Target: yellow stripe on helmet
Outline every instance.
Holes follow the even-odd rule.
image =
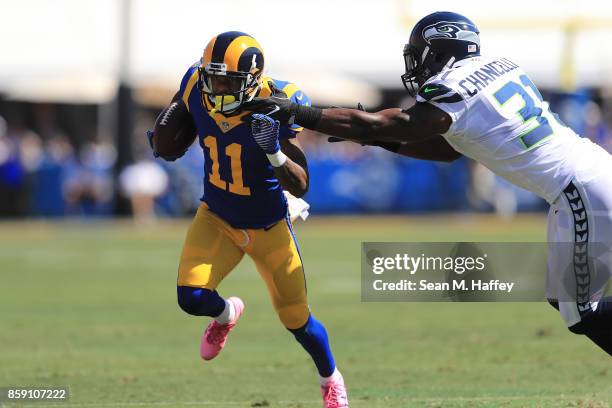
[[[293,83],[288,83],[282,90],[287,96],[289,99],[297,92],[301,90]]]
[[[238,64],[241,56],[246,49],[253,47],[258,49],[263,54],[262,48],[258,42],[252,37],[248,36],[239,36],[231,42],[226,51],[224,55],[224,62],[227,66],[227,71],[238,71]]]
[[[203,66],[204,66],[212,61],[212,54],[213,50],[217,37],[216,35],[208,44],[204,50],[203,54],[202,65]]]

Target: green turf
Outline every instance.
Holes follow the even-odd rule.
[[[265,289],[250,261],[246,258],[221,286],[221,294],[236,294],[243,298],[248,306],[224,353],[213,362],[203,363],[198,356],[199,337],[207,320],[186,315],[177,308],[175,298],[176,265],[187,222],[166,222],[150,226],[95,222],[78,224],[0,223],[0,385],[69,385],[72,393],[71,406],[254,407],[321,407],[315,367],[278,321],[268,301]],[[296,226],[308,277],[309,296],[313,312],[328,328],[336,360],[348,384],[353,407],[608,407],[612,398],[612,372],[609,358],[584,338],[569,334],[557,313],[544,303],[467,304],[447,303],[360,303],[360,241],[413,241],[544,241],[544,218],[526,217],[507,223],[468,215],[436,218],[318,218]]]

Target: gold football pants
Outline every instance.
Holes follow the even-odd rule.
[[[209,210],[204,202],[198,210],[187,233],[180,260],[177,285],[215,290],[220,283],[237,265],[246,253],[252,258],[259,273],[265,282],[275,309],[286,328],[295,329],[302,327],[307,321],[309,314],[306,292],[305,276],[296,241],[289,220],[282,220],[268,229],[235,229]]]

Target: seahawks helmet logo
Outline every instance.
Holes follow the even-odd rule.
[[[447,22],[443,21],[427,26],[423,29],[422,36],[429,45],[431,40],[438,39],[452,39],[472,42],[480,45],[479,37],[476,28],[466,24],[459,24],[451,22]]]

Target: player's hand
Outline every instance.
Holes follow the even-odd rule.
[[[279,89],[274,83],[275,82],[268,81],[268,86],[271,91],[271,96],[267,97],[261,97],[255,98],[251,101],[245,103],[244,108],[253,112],[263,114],[271,117],[283,123],[289,124],[293,124],[292,116],[296,115],[291,111],[297,109],[290,106],[295,104],[288,98],[286,93]],[[253,115],[245,117],[248,121],[253,119]]]
[[[153,141],[154,136],[154,132],[151,130],[147,130],[146,135],[148,139],[149,145],[151,149],[153,152],[154,157],[157,158],[161,157],[166,161],[174,161],[181,157],[185,154],[187,150],[175,156],[160,156],[160,154],[156,152]]]
[[[368,142],[363,141],[357,142],[349,139],[345,139],[340,137],[335,136],[331,136],[327,139],[329,143],[348,142],[350,142],[359,143],[361,146],[372,145]],[[357,110],[363,111],[366,112],[366,111],[363,105],[359,102],[357,104]]]
[[[266,154],[274,154],[280,151],[279,134],[280,122],[266,115],[257,113],[252,115],[251,128],[253,136],[256,142]]]
[[[290,99],[276,96],[272,96],[265,98],[259,97],[255,98],[251,101],[243,103],[244,108],[256,113],[266,115],[286,124],[292,124],[298,105],[292,102]]]
[[[368,141],[355,141],[335,136],[331,136],[327,139],[329,143],[348,142],[358,143],[362,146],[376,146],[386,148],[388,151],[390,146],[397,146],[399,150],[400,142],[390,142]],[[357,110],[367,112],[362,104],[359,102],[357,105]]]
[[[244,103],[244,109],[256,113],[260,113],[266,115],[287,125],[292,125],[296,123],[309,129],[314,129],[321,117],[322,113],[321,109],[292,102],[284,92],[275,87],[273,83],[269,82],[270,89],[272,90],[272,96],[265,98],[259,97]],[[249,120],[253,117],[248,115],[243,120]]]
[[[151,149],[153,152],[154,157],[159,157],[159,155],[155,150],[153,141],[154,133],[152,130],[147,130],[146,135],[148,139],[149,145]]]

